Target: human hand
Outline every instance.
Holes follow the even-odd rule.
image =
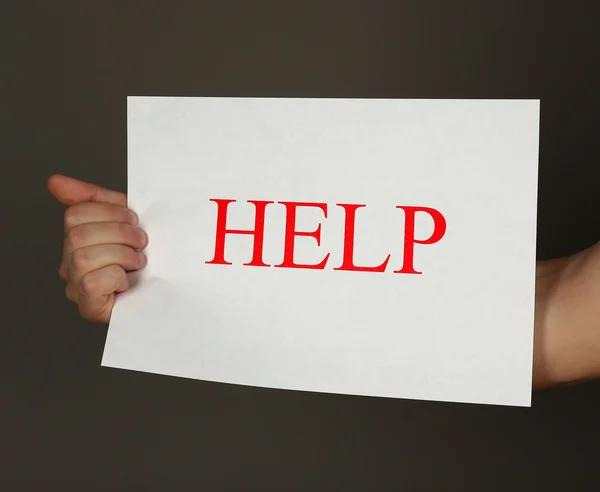
[[[116,293],[125,291],[128,287],[126,272],[144,268],[147,259],[141,250],[147,245],[148,239],[146,233],[137,227],[138,221],[137,215],[127,208],[126,194],[102,188],[96,185],[60,175],[52,175],[48,181],[48,189],[57,200],[67,206],[64,217],[64,230],[65,234],[62,259],[59,270],[60,277],[66,284],[66,295],[68,299],[77,304],[82,317],[93,322],[108,323],[114,305]]]

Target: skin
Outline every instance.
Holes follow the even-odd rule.
[[[148,242],[147,234],[137,227],[138,219],[136,214],[128,208],[125,194],[61,175],[52,175],[48,181],[48,189],[57,200],[67,206],[64,219],[65,236],[59,274],[66,285],[66,297],[76,304],[82,317],[93,322],[108,324],[117,294],[128,289],[126,272],[141,269],[147,264],[143,250]],[[594,246],[568,257],[537,263],[533,384],[535,390],[600,378],[600,242]]]

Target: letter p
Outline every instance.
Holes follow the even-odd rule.
[[[395,207],[400,208],[404,210],[405,214],[404,252],[403,266],[401,270],[394,271],[394,273],[417,274],[423,273],[415,270],[414,265],[414,244],[428,245],[436,243],[442,239],[446,231],[446,221],[443,215],[438,211],[432,208],[426,207],[400,206]],[[423,212],[429,214],[433,220],[434,224],[434,231],[428,239],[415,239],[415,217],[417,212]]]

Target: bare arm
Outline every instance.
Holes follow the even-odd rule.
[[[600,242],[594,246],[577,254],[561,259],[539,262],[537,268],[534,363],[533,384],[534,389],[541,389],[556,385],[573,383],[600,377]]]
[[[78,305],[81,315],[89,320],[108,324],[113,307],[115,294],[128,288],[125,272],[145,267],[145,257],[140,252],[147,243],[147,235],[137,228],[137,218],[126,210],[126,198],[124,194],[62,176],[53,176],[47,185],[56,198],[68,207],[65,214],[65,242],[60,274],[66,284],[66,296]],[[538,389],[600,377],[600,243],[593,247],[567,258],[537,263],[537,270],[533,388]]]

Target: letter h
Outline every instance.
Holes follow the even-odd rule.
[[[216,264],[231,265],[231,263],[226,261],[224,257],[225,247],[225,238],[226,234],[242,234],[254,236],[254,243],[252,260],[244,265],[249,266],[257,266],[268,267],[269,265],[264,263],[262,258],[263,254],[264,233],[265,221],[265,210],[267,205],[275,202],[271,201],[249,200],[247,201],[255,205],[255,225],[253,230],[247,230],[227,229],[226,225],[227,221],[227,217],[228,205],[237,200],[227,199],[209,199],[217,204],[218,210],[216,229],[215,252],[213,260],[205,262],[208,264]]]

